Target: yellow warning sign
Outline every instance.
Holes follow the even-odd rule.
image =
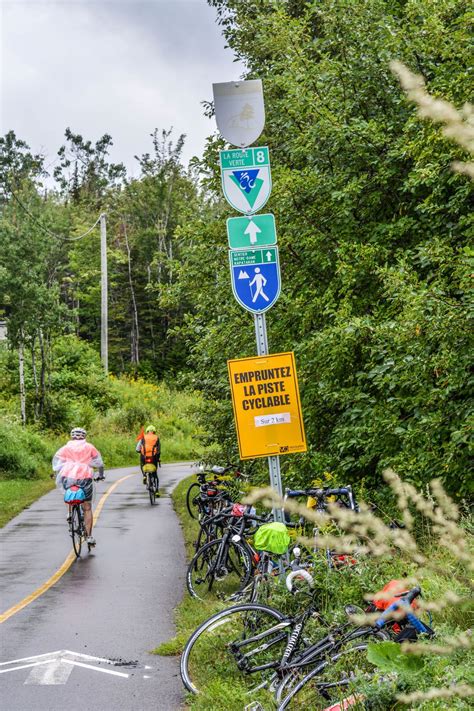
[[[240,454],[241,459],[245,459],[302,452],[307,449],[293,352],[229,360],[228,367]]]

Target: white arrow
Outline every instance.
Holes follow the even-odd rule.
[[[272,253],[269,251],[267,251],[266,255],[265,255],[267,259],[268,262],[270,262],[272,258]]]
[[[248,234],[250,237],[250,243],[254,245],[257,241],[257,234],[261,232],[261,229],[251,220],[250,220],[248,225],[244,232],[244,234]]]
[[[0,666],[10,666],[10,668],[0,669],[1,674],[28,668],[32,669],[24,684],[54,685],[65,684],[70,676],[73,667],[76,666],[128,679],[129,674],[99,667],[85,663],[81,660],[104,662],[111,665],[116,665],[112,660],[79,653],[75,653],[68,650],[62,650],[54,652],[18,659],[0,663]]]

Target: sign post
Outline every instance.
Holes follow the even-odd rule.
[[[215,117],[221,135],[232,145],[240,148],[219,151],[223,193],[229,204],[244,216],[227,219],[227,229],[232,290],[237,301],[246,311],[253,312],[258,358],[228,360],[234,412],[241,459],[268,457],[270,481],[272,487],[281,498],[282,492],[279,454],[307,451],[293,353],[269,354],[265,312],[273,306],[280,294],[281,282],[275,222],[273,214],[254,214],[264,206],[271,194],[272,184],[268,146],[247,147],[258,139],[264,127],[265,119],[262,84],[260,80],[213,84]],[[284,522],[282,508],[273,507],[274,521]]]

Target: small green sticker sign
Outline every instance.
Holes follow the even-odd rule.
[[[229,218],[227,221],[227,230],[229,247],[232,249],[241,249],[252,246],[271,246],[277,243],[275,220],[273,214],[261,214],[257,215]]]
[[[277,261],[277,248],[268,248],[270,249],[247,250],[238,250],[230,252],[231,267],[240,266],[252,266],[256,264],[269,263],[273,263]]]
[[[239,149],[235,149],[220,151],[220,160],[221,170],[226,169],[231,169],[248,168],[256,165],[261,166],[269,166],[269,151],[268,147],[259,147],[255,148],[248,148],[243,150]]]

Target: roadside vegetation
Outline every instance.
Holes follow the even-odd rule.
[[[48,423],[33,421],[31,425],[22,426],[18,410],[17,376],[14,356],[5,348],[0,348],[0,379],[1,383],[0,414],[0,526],[39,496],[55,485],[50,478],[52,455],[66,441],[73,425],[87,428],[89,438],[101,452],[107,468],[137,464],[138,456],[135,451],[135,441],[142,427],[149,423],[155,424],[162,440],[162,462],[196,459],[200,450],[199,431],[195,424],[194,410],[199,399],[199,395],[180,391],[165,384],[154,384],[138,378],[134,380],[125,377],[105,377],[96,350],[71,335],[57,340],[54,347],[50,373],[51,383],[45,405],[48,410]],[[34,388],[31,371],[26,368],[27,403],[34,408]]]
[[[330,570],[321,556],[315,576],[321,614],[328,620],[339,623],[344,621],[344,604],[354,604],[364,606],[368,597],[393,579],[405,579],[421,585],[424,597],[422,604],[432,611],[436,639],[421,645],[415,645],[417,654],[406,663],[401,652],[390,658],[392,651],[388,646],[388,657],[378,656],[381,677],[397,672],[395,682],[368,685],[363,690],[367,708],[379,711],[423,708],[424,711],[443,711],[447,708],[463,710],[470,708],[470,701],[454,692],[454,687],[467,690],[472,678],[474,659],[469,629],[473,622],[469,554],[474,546],[472,518],[463,508],[456,526],[457,509],[451,505],[437,484],[433,488],[435,494],[403,499],[402,485],[392,472],[390,476],[396,494],[390,513],[409,523],[408,530],[393,530],[385,527],[390,519],[378,510],[375,514],[357,514],[361,517],[354,537],[361,536],[361,528],[372,552],[358,555],[359,563],[354,567]],[[238,672],[219,679],[213,671],[213,657],[209,656],[198,660],[203,669],[208,669],[208,684],[204,692],[198,696],[187,695],[187,707],[193,711],[218,710],[240,711],[252,701],[259,701],[265,711],[275,709],[273,698],[265,692],[247,696]],[[223,603],[205,603],[191,598],[187,592],[175,612],[177,636],[157,647],[155,653],[162,655],[179,655],[188,638],[198,625],[216,611],[227,606]],[[178,485],[172,494],[174,505],[180,519],[189,560],[194,551],[192,543],[198,533],[198,523],[190,518],[186,508],[186,492],[193,476]],[[288,594],[283,586],[277,585],[269,604],[287,612],[298,609],[305,600]],[[253,490],[252,500],[268,499],[269,493]],[[318,525],[335,535],[329,518],[324,522],[318,519]],[[338,520],[346,536],[355,524]],[[420,696],[403,703],[396,697],[416,693]],[[416,546],[410,549],[407,543],[412,536]],[[298,512],[308,516],[308,509],[304,506]],[[439,692],[440,688],[451,690],[444,696]],[[326,542],[323,534],[319,542],[323,548]],[[444,519],[444,529],[439,523]]]

